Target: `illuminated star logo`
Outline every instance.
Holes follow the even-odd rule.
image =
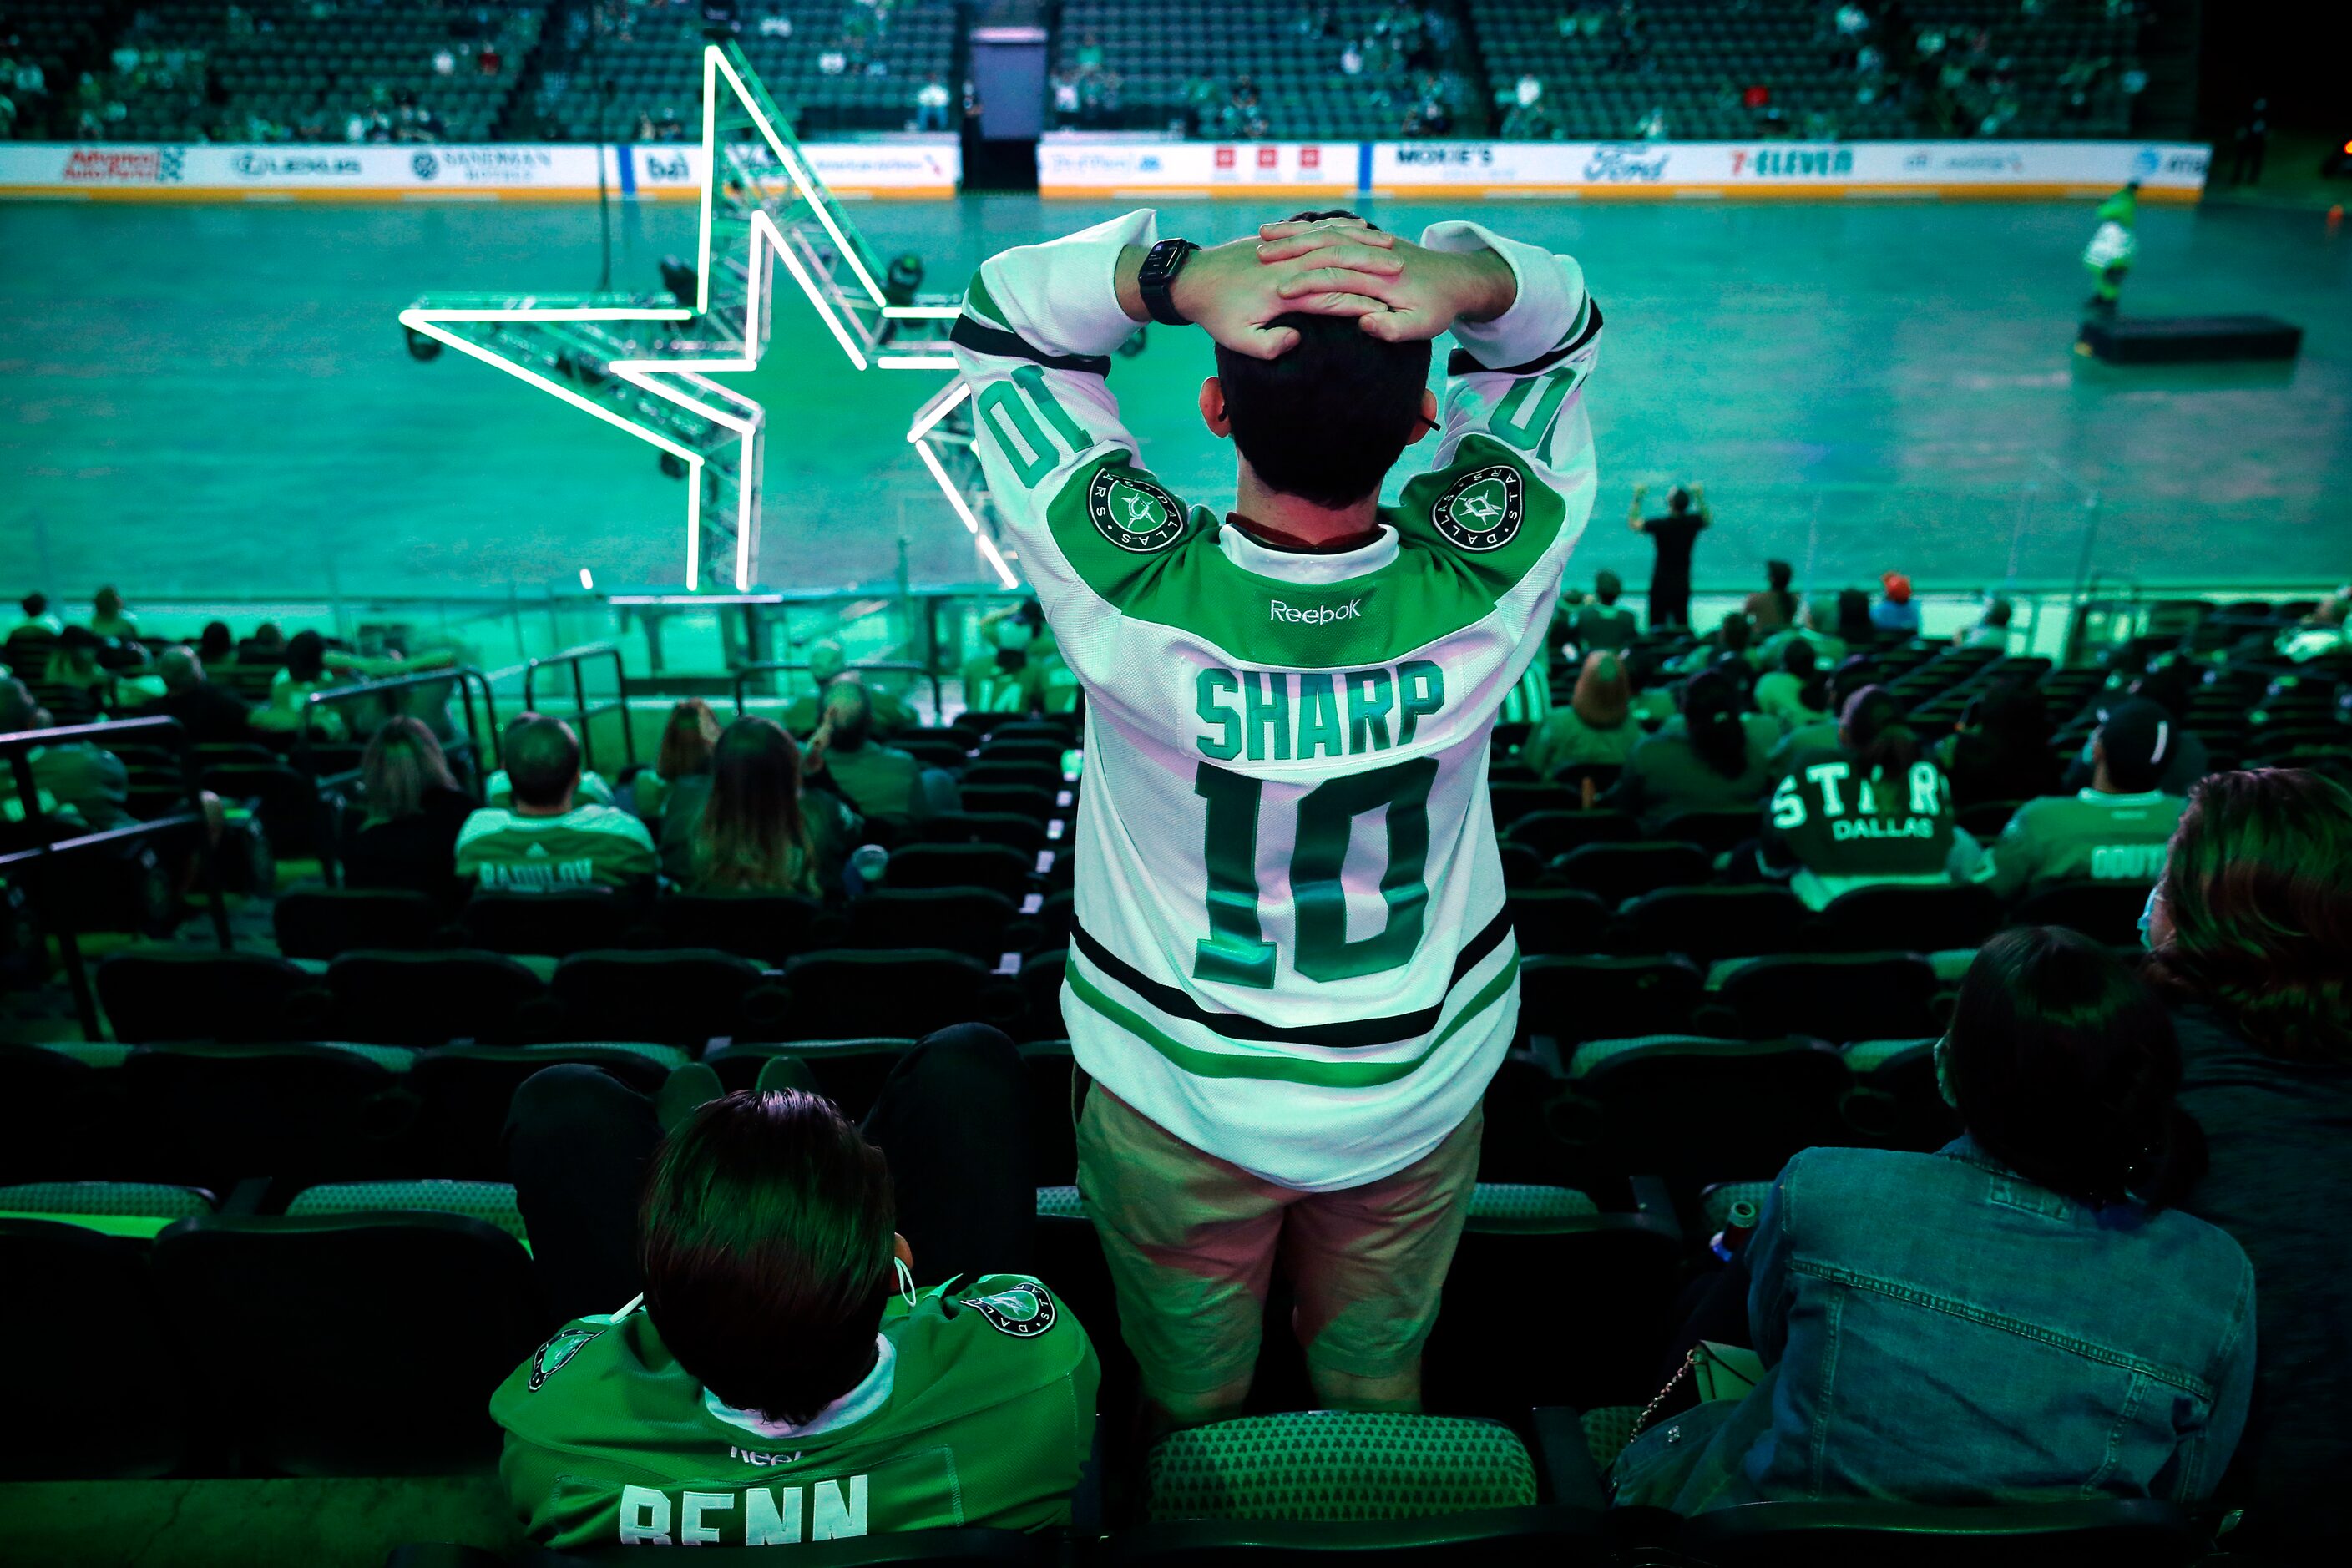
[[[920,353],[889,353],[852,313],[870,313],[875,320],[954,316],[952,306],[891,306],[798,145],[765,108],[765,96],[731,45],[705,48],[696,300],[692,308],[618,302],[614,295],[443,306],[426,302],[400,312],[404,327],[503,371],[653,446],[685,466],[687,481],[686,583],[690,592],[701,587],[706,454],[625,408],[596,400],[545,373],[541,363],[512,356],[459,329],[497,323],[511,334],[571,323],[606,323],[657,329],[678,326],[680,334],[638,331],[628,336],[662,338],[657,354],[604,360],[609,375],[673,405],[735,437],[732,582],[738,593],[751,588],[756,563],[765,412],[758,402],[710,379],[711,374],[755,371],[768,337],[770,257],[796,282],[856,371],[872,368],[954,372],[954,363],[940,345]],[[822,226],[823,238],[796,219],[788,233],[763,205],[751,207],[740,327],[710,312],[714,209],[723,159],[718,127],[722,89],[754,130],[814,223]],[[909,437],[1004,585],[1017,582],[918,433]],[[820,243],[849,268],[853,279],[836,285]],[[704,317],[698,332],[682,326]]]

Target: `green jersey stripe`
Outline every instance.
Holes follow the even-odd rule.
[[[1072,927],[1073,945],[1106,974],[1149,1001],[1158,1011],[1208,1028],[1230,1039],[1338,1048],[1362,1048],[1415,1039],[1437,1026],[1445,1002],[1409,1013],[1291,1027],[1272,1025],[1244,1014],[1214,1012],[1202,1007],[1182,990],[1152,980],[1118,957],[1081,926]],[[1459,952],[1447,984],[1447,994],[1513,933],[1507,910],[1497,914]]]
[[[969,283],[963,304],[964,310],[985,324],[1005,331],[1008,326],[1005,312],[994,300],[979,270],[975,270]]]
[[[1517,952],[1419,1054],[1402,1060],[1380,1063],[1331,1062],[1286,1057],[1234,1055],[1200,1050],[1176,1040],[1139,1014],[1108,995],[1076,968],[1066,973],[1067,986],[1077,999],[1186,1071],[1202,1078],[1266,1079],[1328,1088],[1361,1089],[1392,1083],[1410,1075],[1430,1060],[1464,1026],[1514,989],[1518,977]]]

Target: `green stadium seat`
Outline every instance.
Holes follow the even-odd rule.
[[[181,1342],[153,1285],[148,1242],[82,1222],[131,1217],[117,1214],[84,1215],[71,1221],[0,1215],[0,1333],[34,1351],[17,1357],[8,1378],[8,1420],[0,1424],[0,1471],[13,1481],[138,1479],[162,1477],[180,1470],[189,1455],[191,1400],[184,1375],[193,1347]],[[77,1194],[69,1200],[83,1208],[104,1200]],[[141,1208],[163,1206],[157,1196],[138,1198]]]
[[[500,1229],[528,1246],[528,1237],[512,1185],[502,1183],[434,1179],[318,1184],[302,1189],[289,1200],[285,1210],[289,1215],[352,1215],[380,1211],[454,1214],[479,1219]]]

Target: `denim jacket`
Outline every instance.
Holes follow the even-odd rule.
[[[1823,1147],[1800,1152],[1781,1172],[1748,1246],[1749,1328],[1768,1372],[1746,1398],[1703,1405],[1646,1431],[1617,1461],[1616,1500],[1693,1512],[1759,1500],[1875,1500],[1943,1504],[2148,1497],[2189,1502],[2210,1495],[2234,1449],[2246,1416],[2255,1363],[2252,1270],[2239,1244],[2217,1227],[2173,1209],[2151,1214],[2131,1204],[2095,1209],[2011,1174],[1964,1136],[1936,1154]]]

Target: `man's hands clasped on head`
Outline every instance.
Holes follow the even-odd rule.
[[[1269,324],[1279,315],[1298,311],[1341,316],[1364,314],[1389,309],[1381,300],[1339,288],[1302,288],[1296,296],[1284,290],[1307,274],[1332,269],[1311,261],[1269,266],[1261,262],[1258,239],[1244,237],[1192,253],[1169,288],[1169,299],[1184,317],[1205,331],[1220,346],[1254,358],[1272,360],[1297,345],[1297,331]],[[1131,247],[1116,271],[1116,285],[1122,308],[1135,321],[1148,321],[1138,279],[1143,252]]]
[[[1428,249],[1350,216],[1264,225],[1255,250],[1261,264],[1286,273],[1276,289],[1289,310],[1359,316],[1364,331],[1389,342],[1434,339],[1458,321],[1488,321],[1508,309],[1516,298],[1517,282],[1508,264],[1493,251],[1447,252]],[[1352,302],[1346,310],[1326,310],[1318,301],[1341,297]],[[1376,300],[1381,308],[1370,312],[1353,308],[1353,300]]]

